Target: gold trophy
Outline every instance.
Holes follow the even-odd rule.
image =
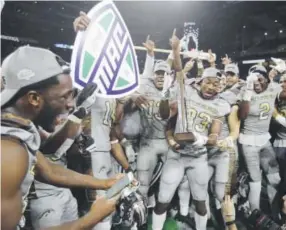
[[[174,138],[177,143],[182,147],[186,145],[187,144],[193,143],[195,141],[195,137],[193,133],[191,132],[187,132],[186,125],[186,117],[185,98],[185,89],[184,78],[184,74],[182,71],[178,73],[177,80],[179,82],[179,86],[181,105],[181,111],[183,132],[174,134]],[[179,125],[178,123],[177,125]]]

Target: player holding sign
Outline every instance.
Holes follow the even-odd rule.
[[[208,179],[208,162],[206,145],[216,145],[218,135],[219,135],[224,116],[230,112],[230,107],[228,103],[217,97],[217,89],[220,83],[220,72],[214,68],[209,68],[204,71],[203,77],[199,90],[190,86],[184,86],[179,89],[185,91],[184,97],[178,97],[174,100],[170,102],[170,117],[167,129],[167,139],[171,148],[168,153],[167,159],[163,168],[160,184],[158,202],[154,210],[153,217],[153,229],[158,230],[162,229],[166,218],[166,213],[168,206],[185,174],[187,176],[190,186],[196,209],[195,215],[196,229],[201,230],[206,229],[207,219],[207,211],[205,202],[207,197]],[[182,66],[179,53],[179,40],[174,34],[170,42],[174,53],[174,65],[177,72],[178,79],[183,79]],[[181,111],[185,110],[185,114]]]

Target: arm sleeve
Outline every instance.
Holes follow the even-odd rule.
[[[155,61],[154,57],[149,56],[151,55],[146,54],[146,57],[144,69],[142,76],[143,74],[143,77],[151,77],[153,75],[154,63],[154,59]]]

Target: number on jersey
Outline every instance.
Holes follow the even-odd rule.
[[[107,126],[111,126],[113,120],[114,122],[115,118],[115,103],[109,102],[111,101],[107,101],[105,102],[106,108],[106,110],[103,121],[103,124]]]
[[[187,111],[187,119],[188,127],[192,129],[193,127],[194,129],[194,131],[201,132],[201,133],[206,131],[208,129],[209,125],[212,121],[211,116],[208,114],[204,112],[202,112],[198,113],[194,108],[192,108]],[[200,121],[199,123],[194,125],[196,119],[200,119]]]
[[[269,103],[262,103],[259,105],[260,113],[259,119],[261,120],[265,120],[268,119],[270,110],[270,106]]]

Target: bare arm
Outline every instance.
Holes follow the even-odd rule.
[[[240,121],[238,117],[238,111],[239,109],[237,105],[235,105],[234,107],[233,105],[231,112],[228,117],[228,123],[230,131],[229,137],[230,135],[234,141],[235,140],[238,138],[239,134],[240,125]]]
[[[240,120],[242,120],[246,119],[249,113],[250,107],[250,102],[248,101],[242,101],[239,103],[238,116]]]
[[[20,144],[15,141],[11,140],[5,140],[1,139],[1,229],[10,230],[15,230],[21,218],[22,214],[22,200],[21,185],[28,169],[28,154],[24,148]]]
[[[122,147],[118,140],[116,133],[114,129],[112,129],[111,132],[110,136],[111,144],[111,152],[113,156],[117,161],[124,169],[128,169],[129,168],[129,164]]]
[[[211,126],[208,138],[207,145],[213,146],[217,144],[217,140],[219,135],[221,131],[222,123],[223,118],[217,118],[213,120]]]
[[[84,175],[71,170],[65,168],[59,165],[54,164],[50,162],[44,157],[42,153],[38,152],[37,155],[37,163],[35,169],[35,178],[41,182],[50,184],[61,187],[79,187],[97,189],[107,189],[111,187],[115,183],[114,179],[101,180],[94,177],[88,175]]]

